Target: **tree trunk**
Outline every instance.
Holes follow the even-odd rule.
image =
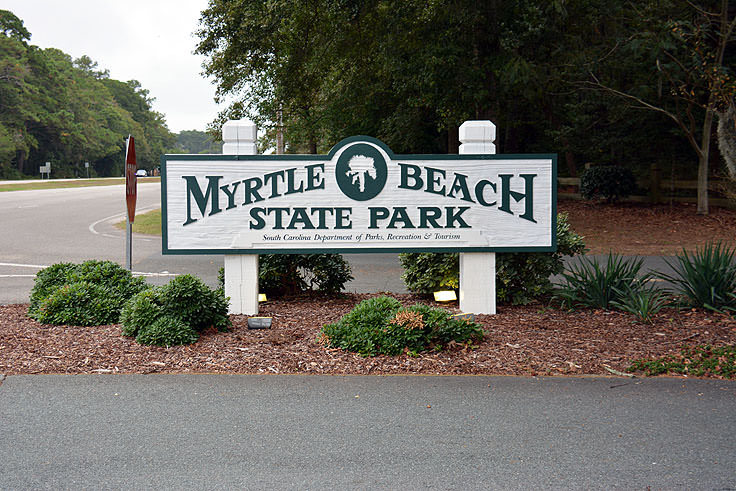
[[[447,154],[455,154],[459,153],[459,144],[460,146],[459,137],[459,127],[453,125],[447,132]]]
[[[700,154],[699,160],[697,186],[697,214],[706,215],[709,213],[708,195],[708,158],[707,154]]]
[[[17,166],[18,170],[22,175],[24,167],[25,163],[25,150],[19,150],[17,154]]]
[[[707,215],[709,213],[708,184],[710,144],[712,136],[712,127],[714,112],[712,102],[706,110],[705,118],[703,124],[703,131],[699,154],[697,193],[697,214]],[[714,97],[711,94],[711,99]]]

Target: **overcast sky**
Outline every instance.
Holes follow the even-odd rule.
[[[214,102],[215,86],[200,74],[203,57],[192,55],[198,38],[192,34],[197,27],[200,13],[207,5],[207,0],[74,0],[70,1],[50,0],[1,0],[0,9],[9,10],[22,20],[32,36],[30,43],[42,48],[55,47],[67,53],[74,59],[86,55],[98,63],[99,69],[108,69],[112,78],[123,81],[134,79],[139,81],[155,100],[153,104],[155,110],[164,114],[169,129],[174,132],[193,129],[202,130],[215,118],[219,108]]]

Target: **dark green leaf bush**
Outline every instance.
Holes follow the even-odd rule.
[[[49,297],[55,290],[69,283],[73,282],[72,276],[78,269],[80,265],[71,263],[57,263],[39,271],[36,276],[30,295],[29,315],[34,318],[37,313],[42,301]]]
[[[581,257],[579,264],[570,266],[569,271],[564,272],[562,282],[555,293],[555,297],[562,305],[570,308],[585,307],[607,309],[617,304],[624,305],[630,301],[626,298],[643,291],[651,275],[641,273],[643,262],[642,258],[634,259],[612,254],[609,254],[605,266],[595,258]]]
[[[609,166],[596,166],[586,170],[581,176],[580,192],[583,198],[588,199],[604,198],[607,202],[611,203],[616,201],[620,198],[626,197],[636,192],[637,188],[636,181],[631,170],[620,166],[611,165]]]
[[[403,309],[398,301],[390,297],[381,296],[365,300],[358,305],[336,323],[325,325],[321,332],[321,338],[328,346],[358,353],[364,356],[375,356],[381,354],[395,356],[404,352],[415,353],[434,347],[441,348],[451,342],[464,343],[482,339],[483,333],[481,326],[476,323],[455,319],[446,311],[428,306],[419,304]]]
[[[136,341],[141,344],[167,347],[195,343],[199,338],[199,333],[179,318],[166,315],[163,315],[155,320],[153,324],[141,330],[136,337]]]
[[[413,292],[427,294],[436,291],[459,288],[459,255],[455,253],[401,253],[398,257],[404,270],[402,278],[408,289]]]
[[[132,297],[124,306],[121,312],[120,319],[122,326],[122,335],[128,337],[136,337],[140,331],[153,324],[157,319],[163,315],[160,305],[162,304],[161,295],[161,288],[156,287],[143,291]]]
[[[182,275],[173,279],[166,285],[155,287],[139,293],[130,299],[123,308],[121,313],[122,335],[135,338],[139,343],[166,346],[194,343],[198,338],[199,333],[208,328],[212,327],[225,332],[230,324],[228,316],[228,300],[221,289],[212,290],[198,278],[191,275]]]
[[[497,299],[500,303],[527,304],[535,299],[552,291],[551,276],[561,273],[564,267],[563,257],[572,256],[583,253],[585,249],[583,238],[570,229],[566,213],[557,215],[557,226],[556,230],[557,252],[513,253],[500,253],[496,255],[496,277]],[[405,253],[398,256],[404,269],[402,278],[410,291],[425,294],[448,288],[456,289],[459,285],[459,254],[435,253]]]
[[[342,290],[347,282],[353,279],[350,266],[341,254],[264,254],[259,257],[259,291],[266,294],[276,296],[314,290],[324,292],[338,292]]]
[[[70,284],[66,284],[56,289],[42,301],[35,315],[35,319],[44,324],[87,326],[101,325],[115,323],[119,316],[119,309],[116,301],[111,297],[107,289],[97,284],[85,281],[79,281]]]
[[[736,311],[736,250],[721,243],[708,242],[703,248],[696,248],[696,252],[691,254],[684,250],[674,261],[665,260],[672,269],[674,274],[660,273],[657,276],[675,285],[674,293],[681,295],[690,306],[710,309],[716,311]]]
[[[617,299],[611,300],[610,304],[618,309],[636,315],[641,322],[652,323],[654,317],[661,309],[670,304],[670,299],[667,294],[652,282],[648,283],[636,282],[633,288],[627,285],[623,291],[616,291]]]
[[[160,303],[164,314],[179,318],[194,329],[198,331],[213,327],[221,331],[226,331],[230,323],[227,313],[229,304],[224,294],[216,290],[211,289],[201,280],[193,275],[185,274],[174,278],[166,285],[160,287]]]
[[[66,263],[58,263],[42,270],[37,274],[31,294],[28,315],[42,323],[57,324],[71,324],[88,326],[114,323],[118,321],[121,308],[129,298],[148,287],[142,278],[133,278],[130,272],[112,261],[91,260],[80,264]]]

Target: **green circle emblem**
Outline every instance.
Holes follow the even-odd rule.
[[[336,181],[341,191],[348,197],[357,201],[367,201],[377,196],[385,186],[387,178],[387,163],[377,148],[364,143],[359,143],[350,146],[344,150],[338,159],[335,172]]]

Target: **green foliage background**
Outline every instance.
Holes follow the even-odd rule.
[[[585,251],[583,238],[571,230],[565,214],[558,214],[556,236],[558,249],[554,252],[538,252],[528,253],[522,252],[498,254],[496,258],[497,262],[496,279],[497,298],[500,303],[526,304],[543,295],[550,293],[553,287],[549,277],[561,273],[564,267],[563,257],[581,254]],[[399,258],[404,270],[402,278],[411,292],[428,294],[438,290],[459,288],[459,255],[455,253],[401,253]]]
[[[29,43],[32,35],[12,12],[0,9],[0,179],[17,178],[27,175],[38,176],[38,167],[49,161],[53,177],[86,177],[85,161],[90,163],[90,177],[120,176],[123,172],[124,138],[131,134],[136,138],[136,154],[139,168],[150,170],[158,166],[161,155],[174,146],[175,136],[168,130],[163,115],[153,110],[149,93],[136,79],[123,82],[109,78],[108,70],[99,70],[97,63],[86,56],[74,60],[64,52],[54,48],[42,49]]]
[[[218,95],[234,101],[211,127],[216,131],[224,120],[248,116],[268,131],[265,145],[273,145],[277,128],[283,130],[287,152],[323,152],[348,135],[365,134],[379,138],[397,153],[458,153],[457,128],[465,120],[490,119],[498,126],[497,151],[501,153],[555,152],[561,155],[560,174],[577,175],[586,163],[626,165],[638,177],[646,177],[652,162],[684,179],[695,178],[701,144],[707,108],[724,110],[736,95],[736,30],[727,31],[736,14],[736,6],[723,0],[649,0],[635,3],[622,0],[553,0],[546,2],[451,0],[311,0],[236,1],[212,0],[202,13],[197,52],[206,56],[205,71],[216,80]],[[621,97],[623,93],[656,106],[658,110],[640,110],[643,105]],[[727,36],[724,52],[719,60],[719,38]],[[690,123],[680,126],[671,116]],[[726,25],[717,15],[725,11]]]

